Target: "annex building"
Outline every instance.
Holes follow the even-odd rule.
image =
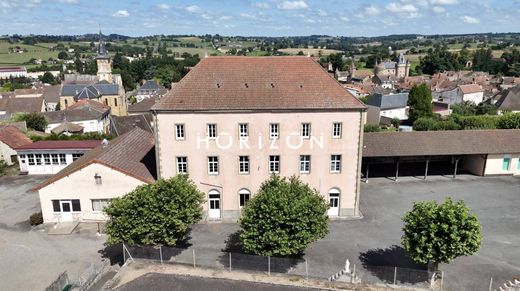
[[[316,62],[309,57],[208,57],[203,59],[168,93],[152,107],[155,125],[157,170],[160,179],[187,173],[201,191],[206,193],[205,211],[207,220],[233,220],[239,217],[241,209],[269,176],[274,174],[286,177],[295,175],[319,191],[330,204],[329,215],[333,217],[346,217],[359,216],[359,183],[364,115],[366,107],[349,93]]]

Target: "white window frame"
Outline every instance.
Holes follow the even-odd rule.
[[[334,138],[338,139],[342,137],[342,123],[340,122],[334,122],[332,126],[332,138]],[[336,132],[337,131],[339,132]]]
[[[239,156],[239,174],[244,175],[246,175],[250,173],[250,160],[249,156]],[[243,169],[246,169],[246,171],[241,170]]]
[[[278,139],[280,135],[280,124],[278,123],[270,123],[269,126],[269,133],[270,139]]]
[[[82,153],[74,153],[73,152],[72,157],[73,162],[80,158],[85,154]]]
[[[279,174],[280,172],[280,155],[270,155],[269,158],[269,173],[272,174],[272,173]]]
[[[185,140],[185,125],[183,124],[175,124],[175,136],[176,140]]]
[[[239,138],[242,139],[247,139],[249,136],[249,128],[248,123],[239,123],[238,128],[239,134]]]
[[[217,126],[217,124],[213,123],[208,123],[207,126],[207,137],[210,139],[216,139],[218,135]]]
[[[177,156],[176,159],[177,173],[180,174],[187,174],[188,172],[188,160],[187,156]],[[185,169],[185,171],[181,171],[181,167],[182,165]],[[181,159],[184,159],[184,161],[181,161]]]
[[[219,173],[219,160],[218,156],[208,156],[208,174],[211,175],[218,175]],[[216,171],[212,171],[213,166],[214,167],[216,167]]]
[[[333,173],[341,173],[341,166],[342,168],[341,162],[342,156],[338,154],[332,154],[330,158],[330,172]],[[339,156],[339,160],[338,158]]]
[[[242,188],[244,189],[240,189],[238,193],[238,201],[239,209],[242,209],[247,203],[251,198],[251,193],[248,189]],[[245,197],[243,200],[242,197],[240,196],[248,196],[248,198],[246,200]],[[242,199],[244,202],[241,206]]]
[[[53,210],[53,213],[63,213],[62,202],[70,202],[71,208],[70,214],[71,213],[81,213],[82,209],[81,204],[81,200],[79,199],[52,199],[51,202]],[[80,209],[79,211],[75,211],[74,208],[72,201],[75,200],[79,201],[79,205]],[[58,201],[60,207],[60,211],[56,212],[54,209],[54,202],[52,201]]]
[[[300,134],[302,138],[307,139],[309,139],[311,136],[311,123],[305,122],[307,123],[301,123],[301,130]]]
[[[98,213],[103,212],[103,209],[110,203],[110,199],[106,199],[106,198],[104,199],[91,199],[91,204],[92,210],[94,213]],[[100,209],[102,210],[95,210],[94,206],[94,202],[99,202],[105,205]]]
[[[311,170],[311,156],[309,155],[300,155],[300,167],[299,169],[300,173],[305,174],[309,174]],[[305,169],[306,168],[308,169]]]

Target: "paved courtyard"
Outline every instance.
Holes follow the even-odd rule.
[[[364,278],[377,280],[377,276],[367,276],[371,273],[361,268],[362,264],[418,268],[406,256],[400,247],[400,240],[402,223],[400,219],[406,211],[410,209],[414,201],[441,200],[449,196],[456,200],[463,199],[478,216],[482,224],[483,246],[477,255],[456,259],[452,264],[439,266],[445,273],[445,290],[488,290],[490,277],[495,281],[494,287],[520,274],[520,186],[520,178],[508,177],[478,177],[462,175],[455,180],[448,177],[431,177],[426,181],[412,177],[400,179],[397,183],[384,178],[372,179],[362,186],[361,207],[365,219],[350,221],[332,221],[330,227],[330,233],[323,239],[312,245],[305,254],[311,276],[327,277],[340,270],[348,259],[356,266]],[[10,290],[24,289],[41,290],[51,282],[60,272],[67,270],[72,280],[92,262],[99,262],[105,237],[96,235],[94,230],[83,227],[69,236],[50,236],[38,228],[32,229],[28,223],[29,215],[39,210],[38,194],[29,190],[45,178],[21,176],[17,177],[0,178],[0,275],[3,289]],[[198,260],[209,262],[222,261],[222,250],[226,250],[228,240],[238,229],[237,224],[211,223],[195,225],[189,243],[197,252]],[[304,268],[301,263],[294,267],[293,273],[302,274]]]
[[[38,193],[30,190],[47,177],[39,176],[15,176],[0,178],[0,277],[2,290],[42,290],[46,287],[62,272],[67,269],[70,279],[76,279],[82,271],[86,269],[91,262],[99,262],[100,258],[98,251],[103,246],[104,238],[96,235],[94,230],[88,231],[84,229],[69,236],[50,236],[40,227],[35,229],[31,228],[28,219],[31,214],[40,210]]]

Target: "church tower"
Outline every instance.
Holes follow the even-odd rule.
[[[409,61],[405,58],[404,54],[401,52],[396,66],[397,66],[396,75],[399,79],[400,78],[408,77],[411,65]]]
[[[99,42],[98,46],[96,59],[97,65],[97,73],[98,81],[106,81],[110,83],[113,83],[112,71],[111,66],[110,57],[103,41],[102,36],[101,29],[99,35]]]

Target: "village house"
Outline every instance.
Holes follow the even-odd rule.
[[[27,77],[27,71],[25,67],[0,67],[0,79],[19,78],[23,77]]]
[[[61,85],[54,85],[52,86],[47,86],[43,87],[43,94],[40,96],[44,99],[46,106],[46,111],[56,111],[56,108],[57,110],[60,98]]]
[[[378,107],[380,117],[384,117],[390,120],[396,118],[400,120],[407,120],[408,116],[409,106],[407,105],[408,99],[408,93],[387,94],[375,93],[369,97],[366,104],[370,106]]]
[[[96,147],[35,188],[39,194],[43,218],[45,223],[73,221],[103,221],[107,219],[102,211],[111,199],[125,195],[141,185],[153,183],[156,178],[155,170],[154,141],[153,133],[136,128],[126,134]]]
[[[408,77],[411,66],[410,62],[405,57],[403,53],[401,52],[398,58],[397,62],[392,61],[388,61],[377,63],[376,61],[375,73],[376,75],[385,76],[392,76],[398,78],[398,79]]]
[[[504,90],[495,96],[491,101],[497,108],[499,113],[501,114],[505,112],[520,113],[520,85],[515,87]]]
[[[44,140],[20,146],[15,149],[17,153],[20,169],[20,173],[32,175],[35,174],[54,174],[58,172],[90,150],[101,144],[101,141],[95,140],[85,140],[81,141],[73,140]]]
[[[163,96],[167,91],[167,89],[160,85],[158,83],[156,80],[147,80],[144,84],[137,89],[135,97],[136,97],[137,102],[141,102],[145,99],[152,98],[159,98]]]
[[[289,177],[295,175],[314,188],[330,203],[328,214],[332,217],[359,217],[359,174],[365,105],[349,93],[315,61],[308,57],[208,57],[203,59],[166,95],[152,109],[155,124],[157,166],[159,179],[187,173],[201,191],[207,195],[204,210],[206,220],[236,220],[240,215],[240,210],[259,189],[260,185],[273,174]]]
[[[24,146],[32,143],[31,139],[26,136],[21,130],[14,126],[10,125],[6,126],[0,126],[0,160],[3,160],[6,164],[10,166],[17,162],[17,154],[15,149],[21,146]]]
[[[482,103],[484,100],[484,91],[481,86],[477,84],[458,85],[454,82],[446,81],[450,83],[450,87],[442,91],[433,91],[432,94],[433,100],[453,105],[454,104],[459,104],[467,101],[476,104]],[[456,88],[451,86],[456,85]]]
[[[110,112],[111,108],[101,103],[86,99],[77,102],[68,108],[63,110],[43,113],[43,114],[49,122],[44,132],[50,133],[52,132],[58,134],[67,132],[68,133],[87,133],[91,132],[104,133],[109,133],[110,119]]]

